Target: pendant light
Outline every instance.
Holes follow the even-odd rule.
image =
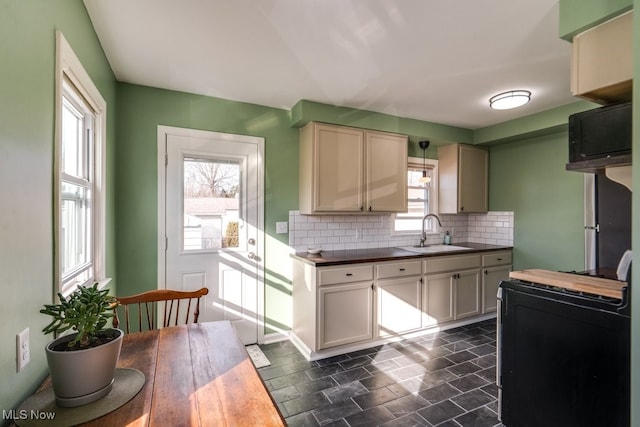
[[[419,146],[423,151],[423,169],[422,176],[419,181],[422,183],[428,183],[432,180],[431,179],[427,174],[426,165],[426,150],[429,146],[431,141],[425,140],[422,141],[419,141]]]

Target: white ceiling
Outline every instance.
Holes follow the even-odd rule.
[[[574,102],[569,90],[571,44],[558,37],[558,0],[135,0],[83,0],[116,78],[120,81],[288,109],[301,99],[374,111],[472,129],[479,128]],[[532,101],[527,105],[511,111],[495,111],[488,108],[488,98],[494,94],[511,89],[526,89],[532,91]]]

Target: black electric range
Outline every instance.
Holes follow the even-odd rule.
[[[499,293],[497,355],[497,382],[499,389],[499,408],[502,423],[507,427],[570,426],[629,426],[630,416],[630,286],[623,287],[619,298],[546,284],[517,280],[500,282]],[[594,276],[583,272],[579,274]]]

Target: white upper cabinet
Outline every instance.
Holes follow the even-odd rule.
[[[407,142],[407,137],[402,135],[367,131],[365,135],[365,155],[366,159],[365,170],[365,205],[367,210],[382,212],[407,212],[407,165],[408,161]]]
[[[407,208],[407,136],[311,122],[300,130],[299,191],[299,211],[304,214],[382,212],[405,212]]]
[[[488,212],[488,150],[464,144],[450,144],[438,148],[439,172],[439,213],[465,213]]]
[[[310,123],[300,130],[299,194],[300,212],[306,214],[321,212],[360,212],[364,205],[364,170],[363,166],[364,150],[364,133],[360,130],[329,125]]]
[[[632,91],[633,64],[632,35],[632,12],[630,11],[574,36],[573,40],[571,86],[572,94],[600,103],[607,103],[630,100]]]

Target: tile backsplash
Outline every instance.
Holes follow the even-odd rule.
[[[392,229],[394,215],[328,215],[316,216],[302,215],[297,211],[289,211],[289,245],[297,252],[306,251],[309,247],[320,248],[326,251],[335,250],[406,246],[418,244],[421,233],[405,234],[396,234]],[[484,214],[439,214],[442,224],[437,233],[428,234],[426,244],[442,243],[446,230],[452,234],[452,244],[459,242],[470,242],[513,246],[514,212],[489,212]]]

